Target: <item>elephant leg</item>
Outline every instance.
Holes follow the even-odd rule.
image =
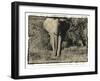
[[[57,53],[57,35],[56,37],[53,33],[51,36],[50,34],[50,40],[53,51],[53,56],[55,57]]]
[[[55,53],[55,57],[57,55],[57,51],[58,45],[58,36],[56,34],[54,37],[54,43]]]
[[[57,56],[60,56],[61,54],[61,50],[62,46],[61,48],[62,44],[62,39],[60,35],[58,37],[58,47],[57,52]]]

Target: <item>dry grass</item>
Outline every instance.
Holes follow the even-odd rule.
[[[29,56],[29,62],[28,60],[29,64],[33,64],[37,63],[35,64],[42,63],[60,63],[64,62],[68,63],[75,62],[87,62],[88,61],[87,54],[87,48],[85,47],[78,47],[80,48],[74,47],[70,47],[72,48],[67,48],[63,49],[60,57],[54,58],[53,57],[52,51],[50,50],[35,50],[34,53],[30,53]]]

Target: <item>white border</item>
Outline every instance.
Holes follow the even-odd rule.
[[[95,14],[94,10],[79,9],[65,8],[59,8],[45,7],[29,6],[20,6],[19,9],[19,40],[20,38],[19,43],[19,73],[20,77],[22,75],[32,75],[45,74],[62,73],[81,72],[94,71],[95,71],[95,44],[94,45],[95,41]],[[60,14],[64,14],[62,13],[69,14],[84,14],[85,16],[83,16],[83,17],[87,16],[88,17],[88,57],[88,62],[84,63],[64,63],[48,64],[40,64],[28,65],[26,62],[27,56],[26,58],[25,51],[27,54],[27,49],[26,51],[28,45],[27,40],[28,35],[27,31],[28,29],[28,25],[27,21],[28,15],[33,14],[38,15],[42,15],[40,14],[39,13],[42,12],[54,13],[56,14],[60,12]],[[31,13],[27,13],[29,14],[25,15],[25,12],[39,12],[37,13],[39,14]],[[66,15],[68,16],[75,17],[73,16],[77,17],[77,16],[79,17],[80,15]],[[26,69],[25,66],[25,62],[26,64]],[[88,16],[87,15],[87,14],[90,15]],[[63,15],[58,15],[61,16]],[[25,20],[26,17],[26,22]],[[44,15],[46,15],[45,13]],[[26,49],[25,47],[26,45]]]

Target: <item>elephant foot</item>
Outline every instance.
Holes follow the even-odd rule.
[[[60,57],[62,55],[60,54],[56,54],[56,57]]]

